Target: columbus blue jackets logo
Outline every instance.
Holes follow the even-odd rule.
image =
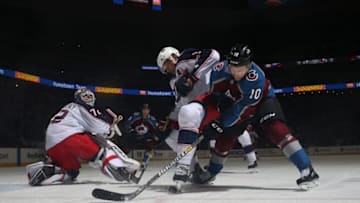
[[[258,74],[255,70],[251,70],[247,73],[246,78],[248,81],[256,81],[258,78]]]

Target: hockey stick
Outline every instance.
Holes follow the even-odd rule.
[[[131,180],[136,184],[138,184],[144,173],[147,167],[150,160],[150,155],[143,163],[141,167],[141,170],[139,176],[135,176],[135,174],[130,177]]]
[[[139,171],[141,173],[137,176],[135,175],[139,172],[137,172],[136,173],[131,175],[130,179],[133,183],[138,184],[140,181],[143,175],[146,170],[149,163],[151,157],[149,156],[146,160],[142,162],[141,166]]]
[[[120,193],[114,192],[107,190],[96,188],[92,191],[92,195],[96,198],[105,200],[118,201],[126,201],[134,199],[136,197],[147,188],[160,177],[164,174],[170,169],[181,159],[185,156],[197,145],[205,138],[202,134],[201,136],[197,138],[197,139],[192,145],[187,147],[183,152],[175,157],[175,159],[170,162],[165,166],[162,169],[143,185],[139,187],[136,191],[129,193]]]

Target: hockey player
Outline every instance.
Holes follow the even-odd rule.
[[[34,186],[56,182],[64,183],[67,182],[73,182],[79,174],[81,166],[80,160],[89,161],[90,166],[100,169],[102,173],[109,177],[119,181],[130,181],[131,177],[140,167],[140,163],[128,157],[115,145],[106,139],[109,134],[116,123],[110,124],[109,120],[105,116],[95,105],[95,96],[93,92],[85,88],[77,90],[74,95],[74,101],[66,105],[56,114],[51,119],[47,127],[45,148],[48,157],[47,161],[43,161],[28,165],[26,169],[30,185]]]
[[[194,141],[194,138],[188,135],[186,118],[180,118],[182,115],[181,107],[188,103],[198,96],[209,91],[209,79],[211,67],[220,60],[220,55],[215,49],[185,49],[181,54],[175,47],[164,47],[159,53],[157,59],[157,64],[163,74],[170,74],[174,76],[170,81],[170,86],[175,92],[175,107],[169,115],[166,121],[160,126],[160,130],[164,131],[168,128],[171,129],[170,134],[165,140],[168,145],[176,152],[179,154],[189,145]],[[195,155],[195,149],[177,163],[177,167],[173,179],[176,183],[176,191],[180,190],[182,184],[188,180],[191,173],[194,169],[198,161]],[[244,136],[242,143],[251,143],[250,136],[248,139]],[[250,165],[256,168],[256,159],[249,158],[254,161]],[[179,125],[185,127],[179,129],[178,120],[184,122]],[[198,129],[192,129],[196,131]]]
[[[183,114],[180,118],[188,119],[185,123],[179,118],[180,128],[187,129],[188,137],[193,137],[191,141],[195,139],[200,130],[203,129],[205,135],[213,133],[216,138],[217,135],[215,148],[212,153],[206,171],[194,174],[194,180],[199,183],[206,183],[212,180],[222,169],[230,150],[236,141],[239,132],[243,132],[247,125],[252,123],[256,126],[260,126],[270,141],[281,149],[284,154],[296,167],[300,173],[300,177],[296,182],[301,188],[306,189],[317,186],[318,175],[313,168],[310,160],[298,140],[291,133],[287,125],[280,105],[275,96],[274,91],[269,81],[265,76],[264,72],[252,61],[252,53],[247,45],[237,44],[232,47],[228,56],[227,60],[218,63],[213,66],[210,79],[211,92],[198,97],[196,102],[192,102],[182,107]],[[227,108],[222,108],[220,112],[219,108],[223,103],[227,104]]]
[[[153,149],[155,144],[159,141],[159,137],[157,135],[158,126],[158,122],[156,118],[150,114],[151,110],[149,104],[144,103],[141,108],[141,112],[135,112],[130,116],[128,118],[125,124],[127,134],[123,137],[124,142],[119,143],[123,150],[128,154],[132,150],[136,148],[145,148],[143,159],[143,165],[146,165],[152,156]]]

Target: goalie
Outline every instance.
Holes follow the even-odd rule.
[[[30,185],[35,186],[56,183],[70,183],[75,181],[80,172],[81,164],[80,160],[88,161],[91,167],[100,169],[102,173],[109,177],[118,181],[125,181],[132,182],[132,176],[139,170],[140,166],[139,162],[126,156],[117,146],[107,139],[109,134],[113,134],[117,122],[121,119],[115,115],[114,121],[110,121],[109,116],[95,107],[95,96],[93,92],[85,88],[77,90],[74,95],[74,101],[66,105],[55,115],[51,119],[47,127],[45,147],[47,155],[47,160],[34,163],[26,166],[26,170]]]

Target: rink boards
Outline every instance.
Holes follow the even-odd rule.
[[[19,166],[24,165],[38,161],[43,159],[45,154],[43,149],[33,148],[0,148],[0,166]],[[360,145],[355,145],[351,146],[341,146],[319,147],[310,147],[306,149],[309,155],[331,155],[354,154],[360,154]],[[256,150],[258,157],[279,156],[283,156],[281,152],[278,148],[257,148]],[[175,157],[175,153],[170,150],[156,150],[153,155],[153,160],[167,160],[171,159]],[[129,157],[130,156],[140,161],[143,157],[143,150],[135,150],[130,153]],[[235,157],[240,157],[244,155],[243,149],[235,149],[230,151],[230,156]],[[198,150],[197,154],[199,158],[208,158],[210,154],[209,155],[209,150]]]

